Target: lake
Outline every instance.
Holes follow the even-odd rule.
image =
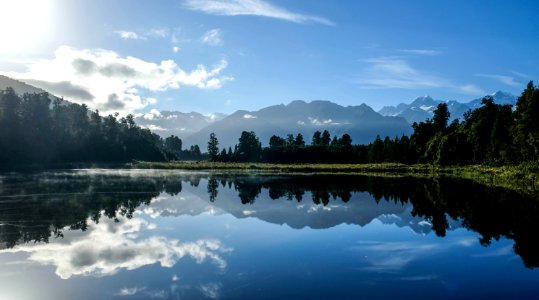
[[[498,188],[492,188],[469,181],[444,178],[381,177],[350,175],[308,175],[246,174],[150,170],[116,170],[89,169],[27,173],[0,173],[0,299],[350,299],[517,298],[539,299],[539,197]]]

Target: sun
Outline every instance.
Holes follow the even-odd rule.
[[[34,47],[39,47],[50,35],[50,31],[52,23],[52,0],[0,0],[0,54],[14,54],[22,52],[26,52]]]

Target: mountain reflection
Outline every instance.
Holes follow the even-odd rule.
[[[500,188],[492,188],[469,181],[444,178],[433,179],[405,177],[392,178],[346,175],[304,175],[298,176],[276,175],[241,175],[227,174],[136,171],[74,171],[28,174],[6,174],[0,177],[0,241],[5,249],[29,242],[48,242],[51,237],[63,237],[66,230],[82,230],[95,229],[100,222],[129,222],[137,210],[145,211],[150,215],[165,215],[199,214],[209,209],[233,215],[237,218],[254,217],[267,222],[288,225],[293,228],[327,228],[344,223],[364,226],[376,218],[385,223],[407,226],[419,233],[433,232],[440,237],[446,236],[446,231],[456,227],[463,227],[481,234],[480,243],[485,246],[502,237],[514,240],[513,249],[523,260],[527,267],[539,267],[538,229],[539,197],[521,194]]]

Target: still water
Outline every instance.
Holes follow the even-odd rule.
[[[277,175],[135,170],[97,170],[93,169],[31,173],[0,173],[0,299],[370,299],[401,298],[420,299],[447,298],[539,298],[539,198],[497,188],[490,188],[468,181],[445,179],[386,178],[346,175]]]

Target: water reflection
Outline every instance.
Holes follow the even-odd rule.
[[[61,279],[67,279],[75,275],[85,275],[100,276],[111,275],[123,269],[132,270],[147,265],[158,263],[163,267],[172,267],[185,256],[189,256],[199,263],[209,260],[220,268],[226,268],[226,262],[219,254],[232,250],[222,246],[219,240],[198,240],[194,242],[184,242],[159,236],[139,239],[139,234],[142,229],[151,229],[152,225],[139,218],[120,218],[117,225],[109,219],[102,222],[89,225],[85,235],[70,234],[63,239],[49,244],[25,244],[3,252],[23,252],[31,254],[27,260],[46,265],[51,265],[55,267],[55,272]]]
[[[526,196],[500,188],[491,188],[468,181],[441,178],[435,180],[406,177],[390,178],[359,176],[316,176],[252,175],[133,171],[112,171],[87,170],[83,171],[25,174],[6,174],[0,178],[0,240],[5,252],[25,251],[30,254],[30,259],[43,264],[54,265],[59,276],[64,279],[74,275],[110,275],[122,269],[130,270],[155,263],[170,267],[186,255],[200,262],[207,260],[222,268],[227,264],[221,254],[231,250],[217,240],[197,239],[189,243],[157,236],[140,237],[141,229],[152,229],[152,223],[136,215],[138,211],[150,217],[210,214],[230,214],[237,218],[254,218],[275,224],[285,224],[293,228],[329,228],[343,223],[363,226],[377,219],[383,222],[409,227],[417,233],[426,234],[432,231],[442,238],[447,231],[462,227],[478,232],[481,236],[480,243],[485,246],[503,237],[514,240],[513,250],[520,256],[527,267],[539,267],[538,218],[538,196]],[[380,245],[375,243],[365,242],[357,245],[357,249],[365,249],[374,253],[397,252],[401,254],[388,261],[378,258],[372,268],[381,268],[387,265],[397,266],[413,258],[411,245],[401,243]],[[220,288],[218,284],[209,283],[199,288],[209,294]],[[436,250],[430,245],[423,249],[414,248],[414,253]],[[194,187],[184,192],[185,185]],[[53,237],[56,243],[46,244]]]

